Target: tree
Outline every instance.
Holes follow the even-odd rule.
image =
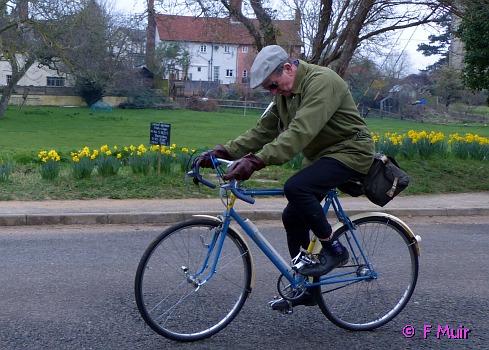
[[[430,77],[434,83],[432,93],[437,96],[441,98],[447,108],[454,102],[458,101],[462,97],[463,87],[460,77],[460,72],[445,65],[432,73]]]
[[[189,59],[190,53],[178,43],[170,43],[166,44],[162,43],[159,43],[154,52],[154,67],[148,67],[153,73],[161,77],[165,77],[170,74],[174,74],[177,73],[171,70],[176,66],[181,66],[183,70],[182,75],[182,79],[187,79],[188,69],[190,63]]]
[[[219,2],[211,0],[189,0],[184,3],[197,15],[218,16],[226,13],[242,23],[254,39],[255,46],[259,51],[263,46],[277,43],[277,30],[273,25],[272,19],[280,18],[295,18],[296,14],[300,18],[301,32],[305,47],[304,58],[310,62],[326,66],[330,65],[339,74],[343,76],[355,52],[364,45],[372,44],[381,45],[385,40],[385,36],[393,31],[428,23],[434,20],[445,7],[437,0],[410,0],[406,1],[378,0],[355,0],[345,1],[323,0],[250,0],[245,2],[243,7],[241,0],[223,0]],[[257,28],[250,18],[250,14],[254,15],[260,24]],[[168,2],[160,0],[160,6]]]
[[[425,43],[419,44],[417,50],[427,57],[436,55],[437,56],[441,56],[439,60],[427,68],[428,71],[431,71],[441,67],[448,63],[449,55],[449,49],[452,35],[451,31],[452,19],[452,15],[449,11],[442,13],[440,17],[433,22],[441,29],[438,35],[433,34],[428,36],[429,43]]]
[[[3,89],[0,101],[0,117],[2,117],[13,90],[19,81],[32,65],[46,66],[64,73],[68,73],[76,79],[76,86],[80,94],[89,105],[97,101],[105,94],[112,92],[124,93],[131,85],[132,67],[143,62],[145,34],[144,30],[140,30],[137,18],[127,18],[110,14],[105,6],[94,0],[73,1],[69,0],[52,1],[48,0],[0,0],[0,58],[8,61],[12,68],[12,74],[7,85]],[[134,53],[134,46],[140,46],[139,59]]]
[[[485,0],[480,1],[469,1],[463,4],[466,6],[457,34],[461,39],[464,44],[464,56],[463,60],[464,64],[462,75],[463,84],[471,89],[478,90],[489,89],[489,83],[489,1]],[[489,105],[489,97],[487,102]]]
[[[135,45],[139,47],[140,59],[140,65],[143,61],[144,32],[140,35],[141,31],[137,28],[137,24],[129,18],[121,18],[110,14],[108,10],[94,0],[86,0],[79,11],[67,19],[68,25],[73,30],[67,31],[60,39],[57,54],[60,59],[50,67],[69,73],[76,78],[76,89],[88,105],[92,105],[108,93],[126,93],[131,86],[130,82],[132,78],[133,61],[132,50]]]
[[[383,85],[378,79],[381,75],[379,68],[375,62],[368,58],[360,58],[354,57],[350,66],[345,75],[344,78],[348,83],[352,94],[356,102],[363,107],[364,106],[371,107],[375,107],[375,99],[382,89]]]
[[[17,83],[36,62],[41,65],[53,59],[57,43],[56,39],[66,28],[59,19],[77,9],[79,5],[68,0],[56,2],[47,1],[9,0],[0,0],[0,58],[9,62],[12,69],[11,78],[3,89],[0,99],[0,118],[2,118],[11,95]]]

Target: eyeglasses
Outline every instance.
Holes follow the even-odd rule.
[[[276,81],[272,81],[268,86],[265,86],[263,87],[267,90],[274,90],[278,88],[278,82]]]

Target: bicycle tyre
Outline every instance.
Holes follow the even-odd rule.
[[[252,276],[252,262],[247,245],[235,231],[229,228],[224,242],[215,273],[208,281],[197,288],[188,277],[201,268],[208,251],[207,244],[211,242],[213,234],[222,227],[220,221],[204,218],[199,218],[177,224],[164,231],[151,243],[140,260],[135,279],[135,297],[138,309],[145,322],[157,333],[167,338],[178,341],[195,341],[210,337],[225,328],[238,314],[251,290]],[[201,277],[207,276],[212,266],[212,258]],[[184,267],[188,268],[188,274],[184,273]],[[216,256],[213,250],[212,257]]]
[[[354,331],[363,331],[375,329],[386,324],[398,315],[407,304],[414,291],[417,281],[419,266],[418,256],[413,240],[403,226],[385,216],[370,216],[354,220],[355,234],[365,254],[366,258],[371,264],[377,276],[373,279],[337,284],[322,285],[318,300],[321,310],[330,321],[341,328]],[[350,253],[350,262],[343,267],[333,270],[330,274],[351,270],[355,273],[365,272],[364,262],[362,256],[358,266],[353,262],[351,249],[345,238],[345,232],[349,232],[348,226],[342,226],[335,234]],[[356,245],[352,242],[353,249],[358,253]]]

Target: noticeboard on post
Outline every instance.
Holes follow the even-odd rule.
[[[171,124],[161,123],[152,122],[150,125],[150,144],[155,145],[161,145],[170,146],[170,140]]]

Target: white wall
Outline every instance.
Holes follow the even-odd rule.
[[[180,43],[181,47],[189,51],[190,55],[190,65],[188,73],[191,80],[196,81],[203,80],[201,81],[215,80],[214,72],[218,67],[218,80],[225,84],[235,83],[237,80],[237,55],[238,45],[228,45],[226,50],[225,45],[208,43],[186,43]],[[205,52],[201,51],[201,46],[205,46]],[[232,76],[227,76],[231,70],[232,72]],[[181,70],[181,66],[176,68]]]
[[[39,68],[35,63],[26,73],[17,84],[21,86],[47,86],[47,77],[57,77],[64,76],[66,79],[66,75],[60,75],[54,70],[44,67]],[[7,83],[7,76],[12,74],[12,70],[9,62],[0,59],[0,86],[5,86]],[[67,78],[65,81],[65,86],[73,86],[72,82]]]

